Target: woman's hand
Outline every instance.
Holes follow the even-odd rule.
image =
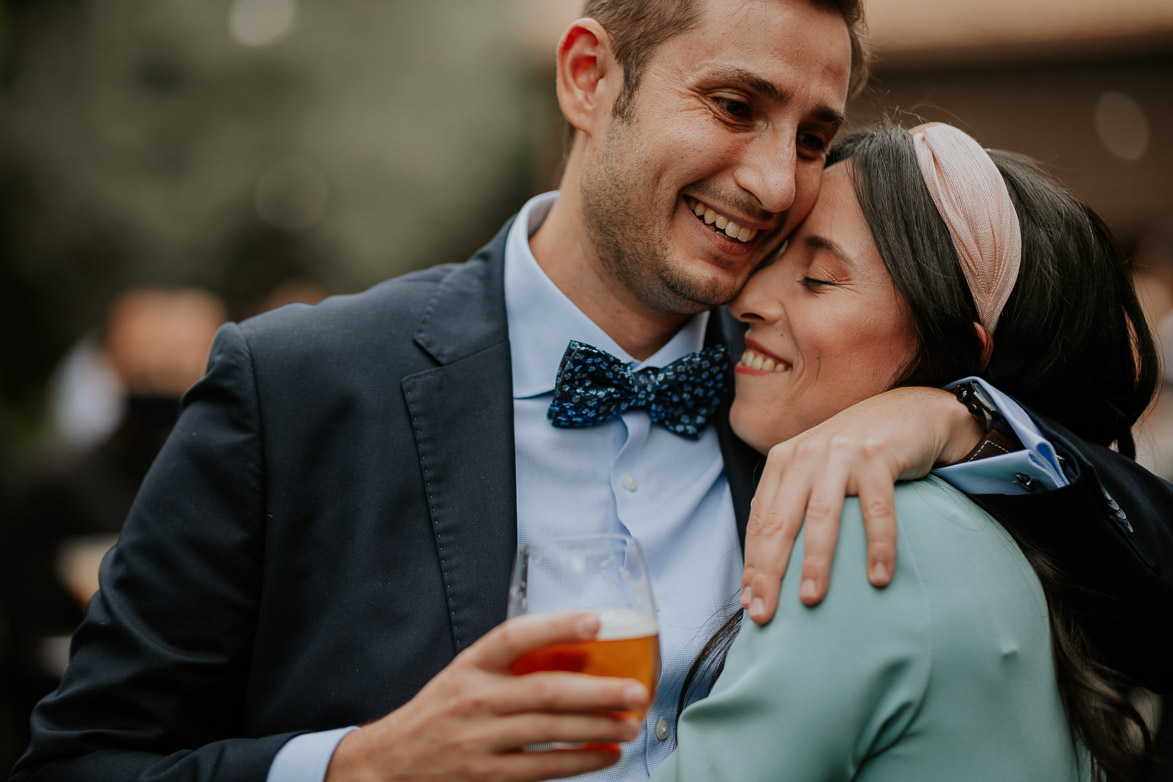
[[[951,393],[935,388],[897,388],[861,402],[770,450],[752,505],[747,529],[741,603],[755,623],[764,624],[774,617],[780,586],[796,536],[805,519],[806,533],[800,597],[805,605],[816,605],[826,593],[845,496],[859,496],[868,540],[867,568],[870,582],[877,587],[888,585],[895,567],[897,526],[894,509],[894,485],[897,480],[924,477],[934,465],[955,463],[975,447],[984,434],[976,421]]]

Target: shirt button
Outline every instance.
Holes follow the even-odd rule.
[[[668,722],[665,718],[661,718],[656,724],[655,731],[655,735],[659,741],[664,741],[668,738],[670,730]]]
[[[634,492],[638,487],[638,482],[635,476],[630,473],[626,473],[621,477],[622,486],[629,491]]]

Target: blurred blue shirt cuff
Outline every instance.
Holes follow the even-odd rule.
[[[1019,404],[980,378],[968,377],[947,386],[947,391],[964,382],[976,380],[1014,431],[1023,446],[1023,450],[1001,455],[935,469],[934,473],[967,494],[994,494],[1011,495],[1024,494],[1064,487],[1069,484],[1058,455],[1050,442],[1044,438],[1037,427]]]
[[[274,758],[265,782],[323,782],[333,753],[342,738],[357,727],[348,727],[333,730],[297,735],[284,745]]]

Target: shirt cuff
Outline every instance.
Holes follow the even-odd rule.
[[[289,740],[274,757],[265,782],[324,782],[327,770],[334,751],[343,737],[358,727],[348,727],[326,731],[301,734]]]
[[[980,378],[968,377],[947,386],[948,391],[962,382],[976,381],[986,393],[1023,445],[1023,450],[964,463],[937,468],[932,472],[969,495],[984,494],[1018,495],[1064,487],[1069,483],[1059,457],[1054,448],[1018,403]]]

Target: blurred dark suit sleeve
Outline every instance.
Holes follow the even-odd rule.
[[[1017,532],[1052,556],[1069,581],[1068,597],[1086,633],[1107,664],[1142,686],[1161,693],[1173,689],[1173,516],[1173,485],[1149,472],[1132,460],[1106,448],[1084,442],[1066,428],[1031,413],[1033,420],[1062,457],[1071,483],[1062,489],[1023,495],[982,495],[974,498]]]
[[[240,341],[219,340],[209,376],[192,392],[179,435],[173,437],[148,475],[117,546],[103,561],[100,575],[105,588],[96,593],[72,646],[84,645],[88,653],[73,658],[58,690],[39,705],[33,719],[35,742],[27,761],[58,758],[38,779],[138,779],[150,768],[151,778],[172,779],[159,771],[169,765],[174,778],[213,779],[220,770],[235,769],[229,778],[264,779],[272,757],[289,736],[227,740],[223,737],[248,735],[244,719],[248,688],[249,651],[255,631],[258,560],[262,557],[259,497],[262,463],[255,430],[260,425],[247,352]],[[135,748],[127,752],[112,751],[119,746]]]
[[[503,619],[516,537],[511,374],[502,285],[504,231],[471,262],[425,270],[311,307],[292,305],[220,330],[206,376],[186,395],[179,419],[137,496],[118,543],[103,562],[98,592],[73,640],[71,661],[59,688],[33,712],[31,746],[14,770],[13,780],[135,780],[157,782],[264,781],[274,756],[293,734],[372,722],[406,702],[459,652]]]

